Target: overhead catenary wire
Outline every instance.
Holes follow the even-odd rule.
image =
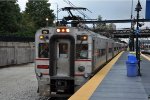
[[[75,5],[68,0],[63,0],[63,1],[72,7],[77,7]],[[81,11],[77,10],[77,11],[85,17],[89,19],[91,19],[91,18]],[[85,9],[87,10],[91,13],[92,13],[89,9]]]

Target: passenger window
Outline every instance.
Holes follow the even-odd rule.
[[[39,43],[39,58],[49,58],[49,48],[48,43]]]
[[[112,51],[112,48],[109,48],[109,53],[113,52]]]
[[[97,51],[97,57],[100,57],[101,55],[101,50],[99,48]]]
[[[118,48],[114,47],[114,51],[118,50],[116,49]]]
[[[101,49],[101,56],[104,56],[106,53],[105,54],[106,50],[107,49]]]
[[[88,59],[88,44],[77,44],[76,47],[76,58],[79,59]]]
[[[59,46],[59,57],[62,58],[67,58],[68,56],[68,44],[66,43],[60,43]]]

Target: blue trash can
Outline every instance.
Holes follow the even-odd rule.
[[[127,76],[130,77],[134,77],[138,75],[138,62],[135,55],[131,54],[128,55],[128,60],[126,62],[127,72]]]

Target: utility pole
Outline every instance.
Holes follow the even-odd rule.
[[[57,6],[57,23],[58,21],[58,12],[59,8],[58,10],[58,4],[56,2]]]
[[[130,51],[134,51],[134,26],[133,13],[133,0],[132,0],[131,9],[131,21],[132,19],[131,24],[131,32],[129,36],[129,42],[130,40],[129,44],[130,42],[129,47]]]
[[[50,4],[56,4],[56,10],[57,10],[56,12],[57,16],[56,14],[57,19],[56,19],[58,23],[58,14],[59,12],[58,3],[55,2]]]
[[[140,67],[140,46],[138,38],[139,36],[139,12],[140,12],[142,8],[139,0],[138,1],[138,2],[136,6],[135,11],[137,11],[137,21],[136,34],[136,57],[138,61],[138,76],[141,76]]]

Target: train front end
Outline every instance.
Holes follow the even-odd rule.
[[[35,43],[36,45],[36,58],[35,63],[36,65],[35,70],[38,82],[38,91],[41,96],[60,97],[69,97],[86,82],[92,70],[91,65],[92,67],[92,55],[91,57],[92,51],[92,36],[87,36],[89,35],[87,33],[91,34],[90,32],[85,30],[86,29],[79,29],[74,27],[70,27],[63,26],[59,27],[54,27],[44,28],[38,31],[37,30]]]

